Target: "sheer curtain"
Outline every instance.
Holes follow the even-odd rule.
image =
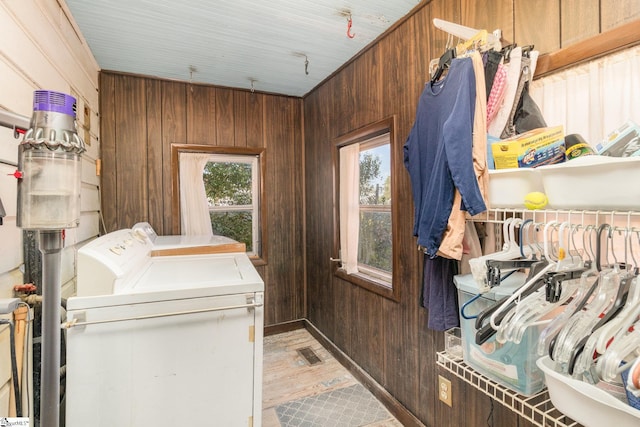
[[[181,228],[183,235],[213,235],[203,177],[204,168],[210,158],[210,154],[198,153],[180,153],[179,162],[180,196]]]
[[[565,134],[579,134],[594,147],[603,140],[603,138],[630,119],[640,125],[640,46],[636,46],[536,80],[531,83],[530,93],[540,108],[549,126],[563,125]]]
[[[339,196],[340,210],[339,214],[340,218],[340,243],[342,266],[349,275],[358,272],[357,266],[359,231],[359,144],[356,143],[340,148],[339,154],[340,160],[340,181]]]

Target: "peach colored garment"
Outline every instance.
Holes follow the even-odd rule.
[[[476,78],[476,98],[473,131],[473,164],[480,191],[488,208],[488,195],[489,175],[487,165],[487,160],[486,99],[486,91],[483,62],[480,53],[476,51],[471,54]],[[461,209],[462,198],[457,188],[454,194],[453,207],[437,255],[447,258],[461,260],[463,252],[463,247],[462,243],[465,230],[466,212]]]

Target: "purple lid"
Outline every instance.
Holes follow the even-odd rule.
[[[34,92],[34,98],[33,111],[47,111],[63,113],[72,116],[75,120],[76,116],[76,99],[69,95],[59,92],[43,90],[38,90]]]

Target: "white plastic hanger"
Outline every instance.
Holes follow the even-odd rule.
[[[486,260],[512,260],[521,258],[523,252],[526,258],[533,253],[532,247],[525,247],[521,249],[520,245],[517,241],[515,231],[516,227],[521,225],[524,221],[520,218],[507,218],[503,224],[503,234],[505,242],[501,251],[471,259],[469,261],[470,268],[474,279],[478,285],[479,293],[487,293],[490,289],[490,285],[487,281],[487,269]]]
[[[636,322],[634,326],[634,330],[613,342],[604,354],[597,361],[597,368],[598,372],[603,379],[607,381],[611,381],[615,379],[634,362],[635,359],[640,356],[640,322]]]
[[[592,329],[598,321],[600,314],[607,311],[611,306],[613,297],[617,291],[619,284],[619,276],[617,272],[610,270],[602,273],[599,279],[599,287],[593,300],[588,304],[584,310],[574,314],[571,317],[559,333],[553,351],[553,359],[562,366],[562,372],[573,371],[573,367],[568,366],[573,353],[580,340],[591,334]]]
[[[558,299],[554,301],[548,301],[546,286],[542,286],[535,292],[524,298],[501,323],[497,335],[497,341],[501,343],[511,341],[519,345],[528,327],[548,323],[552,320],[539,320],[558,308],[574,294],[580,284],[576,278],[563,281],[562,291]],[[567,222],[563,222],[559,228],[559,252],[560,258],[555,265],[555,272],[561,273],[563,271],[574,270],[583,266],[583,261],[580,257],[571,255],[571,248],[564,245],[564,238],[565,230],[571,225]],[[576,229],[569,228],[572,234]]]
[[[597,271],[593,259],[596,255],[593,251],[592,243],[595,226],[589,224],[583,231],[583,247],[588,258],[587,262],[591,264],[591,268],[581,275],[580,282],[578,289],[570,303],[566,306],[565,310],[553,319],[541,332],[538,341],[537,353],[541,356],[547,353],[552,340],[568,321],[570,317],[586,303],[586,299],[591,296],[596,288]],[[586,238],[589,235],[589,250],[587,249]]]
[[[583,352],[576,363],[576,367],[574,373],[580,373],[590,369],[593,364],[593,360],[592,355],[596,352],[601,355],[605,353],[609,345],[613,342],[626,334],[630,326],[637,320],[640,313],[640,284],[637,277],[634,277],[631,282],[624,306],[617,314],[606,323],[592,333],[585,345]],[[637,263],[632,248],[629,229],[625,230],[625,264],[627,264],[627,247],[634,262],[634,271],[637,271]]]
[[[623,310],[612,319],[601,327],[595,330],[588,339],[582,352],[576,362],[574,369],[574,376],[590,370],[594,362],[593,356],[595,351],[600,354],[605,354],[608,346],[625,336],[629,327],[634,323],[640,314],[640,292],[640,288],[636,279],[633,279],[630,290],[630,294]],[[600,370],[603,365],[599,364],[597,371],[601,379],[605,379],[603,374]]]
[[[522,294],[529,288],[533,286],[543,277],[545,273],[555,268],[555,263],[550,261],[548,236],[550,232],[549,228],[557,224],[557,221],[550,221],[545,226],[543,236],[544,234],[544,242],[543,244],[545,256],[550,262],[539,272],[529,280],[515,292],[491,315],[490,320],[491,327],[498,332],[499,328],[497,323],[497,319],[502,312],[513,302],[519,299]]]
[[[480,30],[464,26],[437,18],[433,18],[433,23],[435,27],[464,40],[469,40],[478,34]],[[502,47],[500,40],[501,36],[501,30],[496,30],[492,33],[487,33],[487,44],[491,45],[495,49],[500,50]]]

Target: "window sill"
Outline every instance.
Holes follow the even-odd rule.
[[[334,272],[335,276],[341,279],[366,289],[381,296],[396,302],[400,301],[398,289],[393,287],[387,282],[370,276],[357,273],[355,274],[347,274],[345,270],[341,268],[336,268]]]
[[[254,255],[249,257],[252,263],[255,267],[267,265],[267,261],[261,257]]]

